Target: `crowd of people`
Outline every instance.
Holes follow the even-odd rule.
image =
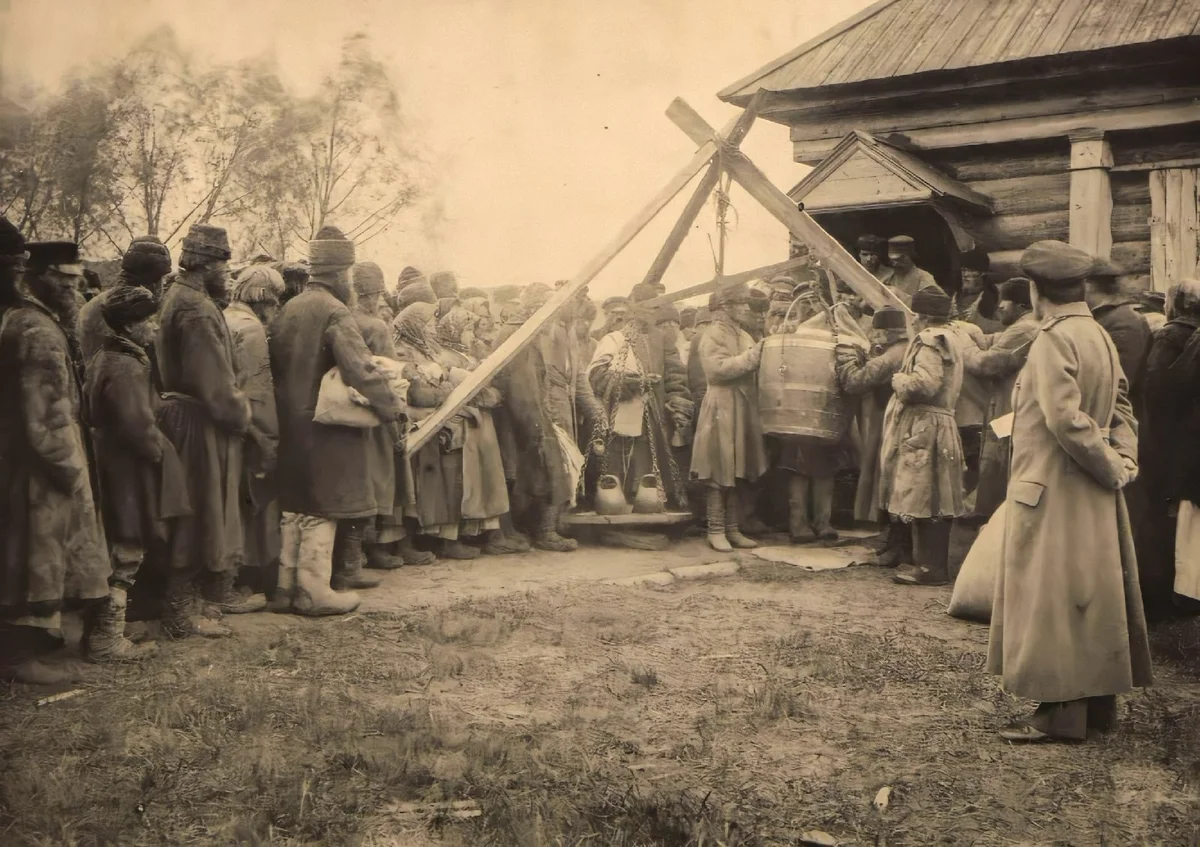
[[[874,309],[813,260],[784,276],[716,290],[703,308],[676,308],[659,282],[646,281],[598,305],[581,290],[420,449],[408,450],[409,437],[490,354],[555,295],[552,284],[461,289],[454,274],[405,268],[390,289],[378,264],[359,260],[354,243],[331,225],[316,234],[302,263],[259,256],[233,270],[227,232],[209,224],[191,226],[177,259],[154,237],[135,238],[123,255],[117,284],[97,291],[71,242],[27,242],[7,220],[0,220],[0,529],[0,616],[6,673],[27,681],[54,681],[71,671],[44,659],[59,647],[63,612],[82,611],[85,657],[100,663],[141,658],[156,644],[127,638],[127,620],[157,618],[164,638],[229,636],[221,616],[262,611],[320,616],[351,612],[384,571],[446,559],[577,549],[565,517],[606,500],[692,514],[715,550],[753,548],[755,536],[782,526],[795,544],[833,543],[838,480],[854,476],[853,519],[884,527],[874,560],[906,585],[948,582],[951,525],[985,522],[1007,498],[1036,507],[1048,470],[1025,473],[1054,450],[1026,446],[1050,435],[1080,467],[1122,456],[1109,489],[1123,489],[1146,613],[1154,619],[1175,611],[1176,532],[1198,500],[1200,282],[1181,283],[1166,299],[1127,295],[1112,264],[1055,241],[1034,244],[1022,258],[1024,276],[994,281],[983,251],[961,255],[962,277],[952,296],[922,267],[912,237],[859,238],[859,262],[909,308]],[[769,338],[803,331],[824,331],[835,347],[835,385],[850,413],[837,439],[764,432],[758,397],[760,361]],[[1081,513],[1041,511],[1060,523],[1057,542],[1028,551],[1027,570],[1099,537]],[[317,410],[332,373],[372,416],[368,425],[324,424]],[[1113,347],[1121,380],[1083,382],[1078,356],[1099,357]],[[1041,410],[1086,407],[1084,416],[1033,425],[1021,411],[1033,383]],[[1078,313],[1107,332],[1081,341],[1054,327]],[[1022,587],[1010,590],[998,624],[1014,629],[1008,614]],[[1105,430],[1102,449],[1087,441],[1089,421]],[[995,425],[1014,413],[1016,435]],[[792,259],[807,257],[808,247],[793,241]],[[1004,650],[996,667],[1021,664]],[[1054,382],[1066,372],[1074,390]],[[1017,586],[1038,583],[1026,571]]]

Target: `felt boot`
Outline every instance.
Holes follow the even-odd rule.
[[[736,489],[730,489],[726,491],[725,537],[730,545],[735,549],[754,549],[759,546],[757,542],[744,535],[739,528],[739,520],[740,504]]]
[[[308,616],[326,616],[346,614],[357,609],[361,601],[355,592],[337,592],[330,587],[333,561],[333,551],[337,530],[336,522],[303,515],[299,523],[300,537],[293,608],[297,614]]]
[[[790,539],[793,544],[802,544],[814,542],[817,537],[809,520],[809,481],[807,477],[796,474],[790,474],[788,478],[789,526]]]
[[[716,487],[712,487],[706,492],[707,537],[710,547],[719,552],[732,552],[733,548],[725,534],[726,522],[726,490]]]
[[[296,584],[297,563],[300,543],[300,531],[296,515],[289,513],[281,520],[281,545],[275,592],[268,604],[268,610],[275,613],[291,613]]]
[[[578,545],[576,540],[562,536],[558,531],[559,518],[562,508],[547,502],[540,506],[538,532],[534,544],[537,549],[552,552],[571,552],[577,549]]]
[[[204,586],[204,599],[222,614],[241,614],[257,612],[265,609],[267,605],[266,597],[262,594],[242,594],[233,587],[237,575],[236,568],[209,574]]]
[[[835,489],[835,477],[811,477],[812,530],[821,541],[836,541],[839,537],[838,532],[832,528],[831,522]]]
[[[333,590],[357,590],[377,587],[382,581],[381,577],[362,573],[366,562],[366,555],[364,550],[365,520],[342,520],[337,523],[333,553],[333,574],[331,582]]]
[[[152,642],[137,644],[124,637],[127,595],[125,586],[111,585],[109,597],[104,599],[88,612],[89,620],[85,639],[86,659],[94,663],[137,661],[155,652],[157,645]]]

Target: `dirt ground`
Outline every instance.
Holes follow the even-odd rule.
[[[43,690],[0,688],[0,844],[727,845],[821,843],[867,845],[1197,845],[1200,834],[1200,629],[1193,620],[1155,631],[1157,686],[1122,700],[1119,732],[1084,745],[1020,747],[1000,743],[994,731],[1029,706],[1005,695],[982,669],[988,629],[946,617],[949,589],[894,587],[886,572],[860,567],[816,573],[743,555],[737,574],[642,585],[609,583],[720,558],[692,540],[660,554],[592,548],[570,556],[540,555],[395,571],[353,616],[319,621],[263,614],[233,619],[238,638],[169,645],[143,665],[101,672],[73,698],[38,707]]]

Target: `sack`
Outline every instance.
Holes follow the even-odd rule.
[[[949,615],[959,619],[990,623],[995,586],[1000,560],[1006,520],[1006,502],[1000,506],[981,530],[965,559],[956,580],[948,610]]]
[[[1179,503],[1177,520],[1175,546],[1175,570],[1174,593],[1200,601],[1200,509],[1188,500],[1183,500]]]
[[[343,382],[339,368],[334,367],[322,378],[313,420],[322,425],[368,428],[379,426],[383,423],[363,395]],[[390,386],[402,405],[406,403],[409,383],[403,376],[403,364],[383,357],[375,356],[373,360],[378,368],[385,376]]]

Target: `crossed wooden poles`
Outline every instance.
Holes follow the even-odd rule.
[[[863,267],[833,238],[770,181],[738,147],[755,121],[763,94],[760,90],[745,110],[717,132],[682,99],[676,98],[667,110],[667,117],[700,147],[690,161],[664,186],[580,272],[553,293],[549,300],[479,365],[450,395],[434,414],[425,419],[408,438],[408,452],[416,452],[471,400],[473,396],[534,339],[541,328],[602,270],[702,171],[702,178],[644,279],[655,282],[662,277],[724,171],[802,242],[808,245],[812,254],[875,309],[890,305],[912,314],[900,300]],[[648,306],[687,298],[797,268],[804,260],[793,260],[729,276],[721,276],[648,302]]]

